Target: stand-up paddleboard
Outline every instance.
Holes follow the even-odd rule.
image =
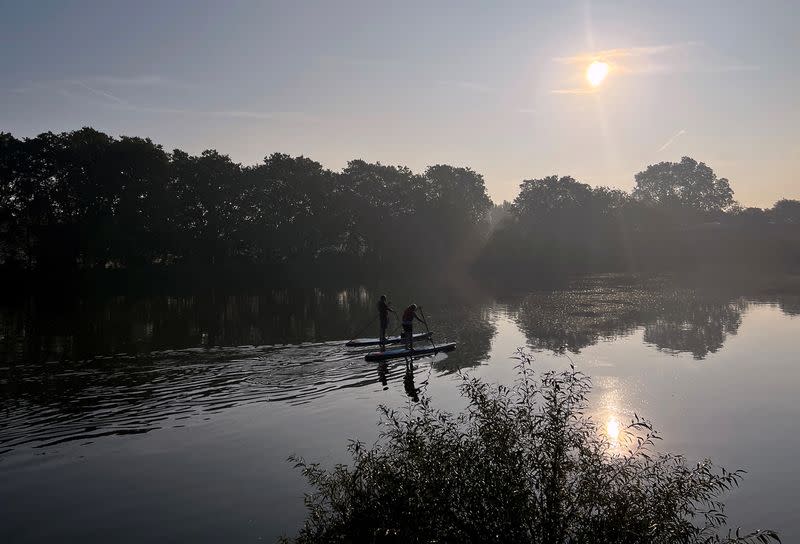
[[[362,347],[380,345],[381,343],[379,338],[364,338],[360,339],[354,339],[344,344],[348,347]],[[385,344],[395,344],[402,343],[405,339],[400,336],[391,336],[386,338]],[[432,334],[428,332],[418,333],[413,335],[413,341],[428,339]]]
[[[427,355],[434,355],[441,352],[448,352],[453,351],[456,347],[456,342],[442,344],[435,347],[431,346],[422,347],[411,349],[404,347],[378,352],[371,352],[365,355],[365,361],[381,361],[394,358],[409,357],[415,357]]]

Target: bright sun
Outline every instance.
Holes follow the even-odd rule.
[[[587,79],[591,85],[591,86],[596,87],[604,80],[608,73],[609,67],[607,63],[596,61],[587,67],[586,75]]]

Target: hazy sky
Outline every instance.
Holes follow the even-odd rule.
[[[515,197],[521,179],[569,174],[586,183],[631,189],[635,173],[654,163],[687,155],[705,162],[730,181],[740,203],[769,207],[780,197],[800,198],[800,2],[762,0],[589,2],[344,1],[298,2],[103,1],[91,2],[0,0],[0,129],[20,137],[91,126],[114,135],[148,136],[169,150],[177,147],[193,153],[212,147],[247,165],[274,151],[303,154],[337,170],[354,158],[408,166],[417,171],[437,162],[471,167],[484,175],[491,196],[497,201]],[[583,74],[594,57],[611,65],[607,79],[592,93]]]

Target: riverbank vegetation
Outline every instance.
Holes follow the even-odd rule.
[[[656,451],[658,436],[649,423],[637,417],[616,437],[607,437],[586,413],[590,379],[574,369],[536,375],[529,356],[521,352],[518,379],[512,387],[493,386],[465,376],[461,391],[468,408],[456,415],[436,409],[425,396],[401,413],[381,406],[382,437],[372,448],[354,440],[349,445],[353,463],[326,470],[318,464],[292,458],[313,488],[306,496],[307,519],[295,543],[356,542],[422,542],[683,543],[781,542],[776,532],[768,530],[745,533],[725,528],[728,522],[722,497],[740,482],[743,472],[716,468],[708,459],[692,465],[682,456]]]
[[[523,180],[515,201],[494,205],[488,197],[483,176],[468,168],[437,164],[418,174],[405,167],[354,160],[335,173],[309,158],[273,153],[258,164],[245,166],[212,149],[195,156],[177,149],[169,153],[149,139],[111,136],[87,127],[76,131],[20,139],[0,132],[0,267],[4,270],[55,274],[144,270],[178,270],[181,278],[209,270],[238,277],[263,275],[264,270],[290,278],[321,269],[329,276],[407,267],[410,259],[433,270],[472,269],[487,275],[604,271],[645,272],[714,266],[795,269],[800,265],[800,201],[781,200],[768,210],[737,205],[730,183],[706,165],[691,158],[651,165],[636,175],[633,192],[592,186],[563,175]]]
[[[495,213],[500,219],[476,263],[484,273],[500,269],[524,271],[538,270],[655,272],[664,271],[701,271],[705,269],[796,270],[800,264],[800,201],[782,199],[769,210],[742,207],[733,198],[734,194],[727,179],[718,177],[709,166],[684,156],[678,163],[664,162],[652,165],[636,175],[634,190],[630,193],[604,187],[591,187],[570,177],[553,176],[523,181],[516,200],[504,203]]]
[[[485,217],[491,205],[482,176],[469,169],[436,164],[418,175],[405,168],[351,160],[342,172],[332,172],[309,158],[273,153],[255,166],[243,166],[212,149],[196,157],[176,149],[170,154],[148,139],[123,137],[118,139],[89,128],[73,132],[40,134],[37,138],[19,140],[8,134],[0,134],[0,258],[5,266],[60,270],[182,265],[224,268],[249,265],[292,266],[301,271],[311,265],[333,267],[373,264],[388,265],[407,262],[411,254],[420,261],[451,261],[474,250],[486,232]]]

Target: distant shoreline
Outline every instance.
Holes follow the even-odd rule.
[[[658,278],[684,286],[713,289],[742,287],[755,288],[762,292],[783,291],[800,292],[800,271],[759,270],[757,266],[705,266],[701,268],[688,269],[637,271],[607,270],[570,271],[555,268],[548,270],[532,268],[489,273],[464,266],[446,268],[422,263],[411,271],[400,271],[393,267],[365,266],[352,269],[332,266],[194,265],[185,264],[114,269],[72,270],[53,272],[0,268],[0,296],[8,298],[46,293],[72,293],[105,295],[122,294],[164,294],[195,293],[210,290],[233,293],[276,288],[321,288],[367,286],[417,285],[440,286],[445,289],[471,290],[494,293],[533,289],[559,289],[580,278],[607,276],[634,283]]]

